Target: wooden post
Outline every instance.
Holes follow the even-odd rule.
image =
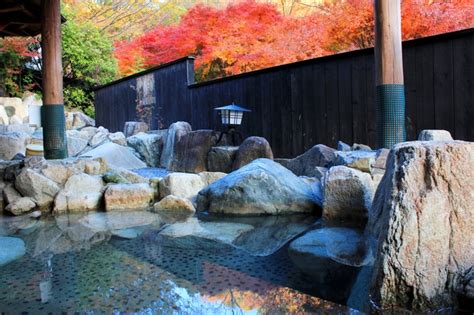
[[[375,0],[375,60],[377,127],[377,146],[380,147],[390,148],[395,144],[406,140],[405,117],[405,98],[404,87],[401,30],[401,0]]]
[[[42,55],[43,100],[42,115],[43,137],[45,158],[50,159],[59,159],[67,157],[67,146],[65,134],[65,123],[63,97],[63,79],[62,60],[61,37],[61,23],[60,0],[42,0],[42,27],[41,31]]]

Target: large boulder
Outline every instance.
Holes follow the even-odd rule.
[[[139,133],[135,135],[127,138],[127,144],[138,152],[147,165],[153,167],[159,167],[160,163],[160,159],[163,148],[163,136],[159,134]]]
[[[59,192],[60,188],[57,183],[56,183],[45,176],[40,174],[36,172],[31,169],[25,168],[21,172],[16,178],[15,185],[16,189],[25,197],[31,197],[42,211],[49,210],[57,193]]]
[[[127,121],[129,122],[125,122],[124,129],[124,134],[126,138],[132,136],[141,132],[146,132],[150,129],[147,123],[143,122],[131,121]]]
[[[9,133],[0,134],[0,160],[11,160],[15,155],[19,153],[25,155],[26,151],[26,146],[31,138],[27,134],[20,132],[7,132]]]
[[[172,162],[170,164],[169,169],[174,171],[192,173],[199,173],[207,170],[207,162],[208,154],[212,147],[217,142],[218,134],[216,131],[210,130],[195,130],[197,131],[192,131],[182,136],[175,147],[175,151]]]
[[[314,146],[310,149],[301,155],[297,157],[286,162],[284,166],[289,169],[295,174],[299,176],[317,177],[321,171],[317,167],[330,167],[334,163],[336,150],[322,144],[319,144]]]
[[[377,153],[374,151],[366,151],[361,150],[357,151],[347,151],[349,152],[341,151],[335,151],[336,158],[335,159],[334,165],[341,165],[356,169],[365,172],[370,173],[372,166],[375,162],[376,157]]]
[[[407,142],[396,145],[390,153],[385,175],[377,191],[372,208],[368,226],[372,234],[378,241],[378,256],[375,262],[371,293],[373,300],[383,308],[394,306],[415,311],[437,310],[443,307],[456,304],[455,288],[457,288],[462,274],[474,264],[474,143],[459,141],[450,142]]]
[[[153,200],[154,194],[153,189],[147,184],[118,184],[109,186],[105,192],[104,196],[105,200],[105,207],[106,211],[116,210],[133,209],[141,209],[148,208]]]
[[[190,124],[186,122],[179,121],[174,123],[170,125],[166,136],[166,140],[164,143],[163,151],[161,155],[161,159],[160,163],[163,168],[169,169],[174,159],[177,144],[183,136],[192,131],[192,129]]]
[[[26,253],[26,249],[24,241],[18,238],[14,237],[5,237],[1,236],[0,239],[0,266],[2,266],[20,258]]]
[[[181,173],[175,172],[177,173],[171,173],[164,177],[159,183],[160,198],[163,198],[169,195],[173,195],[177,197],[185,198],[190,199],[194,198],[206,185],[202,178],[198,174]]]
[[[449,131],[445,130],[422,130],[419,134],[418,140],[423,141],[453,141],[453,139]]]
[[[336,166],[329,169],[323,180],[323,192],[324,196],[323,207],[323,217],[325,221],[334,223],[341,222],[351,225],[363,225],[367,222],[369,210],[371,206],[374,194],[374,186],[371,175],[354,169],[343,166]]]
[[[313,192],[310,185],[279,164],[268,159],[258,159],[243,167],[218,180],[199,192],[197,200],[197,211],[208,211],[214,213],[220,213],[241,215],[258,214],[278,214],[298,212],[314,212],[317,208],[316,202],[316,197]]]
[[[55,198],[54,213],[77,212],[92,210],[96,210],[101,207],[102,195],[102,191],[104,187],[104,184],[100,176],[93,176],[85,174],[78,174],[70,177],[67,181],[63,190],[58,193]]]
[[[235,159],[236,154],[239,148],[238,146],[216,146],[211,148],[208,154],[207,161],[207,167],[208,171],[215,172],[220,172],[229,173],[232,171],[233,163]]]
[[[265,138],[253,136],[245,139],[239,147],[234,161],[233,168],[235,170],[240,168],[259,158],[265,158],[273,160],[273,153],[269,143]]]
[[[146,164],[135,156],[131,151],[131,149],[111,142],[108,142],[97,147],[88,152],[81,155],[83,157],[99,158],[103,158],[108,164],[117,167],[122,167],[126,169],[135,169],[142,168],[146,167]]]

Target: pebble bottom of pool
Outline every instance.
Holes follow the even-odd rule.
[[[269,255],[263,256],[216,240],[202,231],[200,225],[206,218],[179,218],[144,212],[96,213],[64,216],[37,220],[26,218],[0,218],[0,237],[11,237],[21,239],[25,245],[24,255],[0,266],[0,314],[232,314],[282,314],[305,313],[328,314],[347,314],[355,312],[336,302],[343,303],[343,299],[337,290],[346,291],[347,288],[320,288],[318,282],[304,274],[294,266],[288,256],[287,243]],[[255,218],[259,227],[270,227],[276,218]],[[162,233],[177,224],[178,235]],[[231,218],[230,224],[240,224],[237,219]],[[323,295],[334,302],[317,297]],[[196,234],[185,229],[201,231]]]

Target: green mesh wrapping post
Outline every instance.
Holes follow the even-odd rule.
[[[384,85],[380,85],[376,87],[376,102],[377,124],[377,144],[378,148],[389,148],[398,143],[406,141],[405,114],[405,98],[404,85],[400,84],[388,84]]]
[[[60,159],[67,158],[67,145],[65,133],[65,125],[64,106],[55,104],[53,105],[43,105],[41,109],[41,121],[43,129],[43,133],[44,155],[46,159]]]

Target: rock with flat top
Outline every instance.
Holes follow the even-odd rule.
[[[153,189],[147,184],[118,184],[109,186],[105,192],[104,196],[105,200],[105,207],[106,211],[118,210],[135,209],[141,209],[148,208],[153,200],[154,194]]]
[[[329,169],[323,180],[323,192],[324,196],[323,209],[323,217],[325,221],[335,224],[339,222],[351,225],[357,225],[364,226],[367,221],[370,207],[371,207],[374,194],[374,185],[370,174],[366,173],[344,166],[336,166]]]
[[[453,139],[449,131],[445,130],[422,130],[419,135],[418,140],[423,141],[453,141]]]

